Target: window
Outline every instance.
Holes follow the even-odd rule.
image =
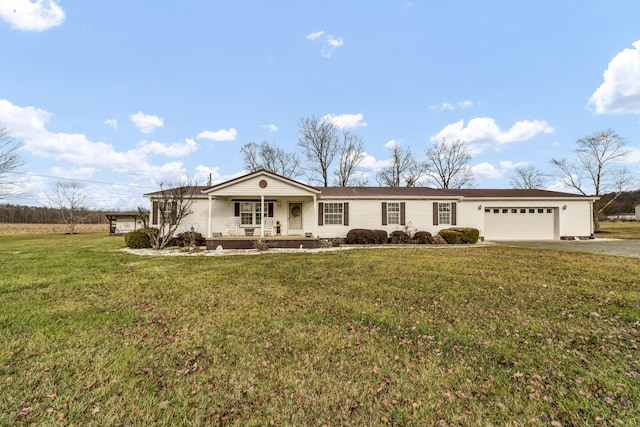
[[[526,213],[526,209],[525,208],[521,208],[520,211],[521,214],[525,214]]]
[[[324,224],[331,225],[343,225],[343,203],[324,203]]]
[[[387,224],[400,224],[400,203],[394,202],[391,202],[387,203]]]
[[[502,213],[505,214],[506,214],[510,211],[507,209],[502,209]]]
[[[529,209],[529,213],[531,214],[535,213],[535,209]]]
[[[553,209],[549,208],[547,208],[546,212],[549,213],[553,213]]]
[[[240,218],[240,224],[250,226],[260,226],[262,219],[262,206],[261,202],[239,202],[237,207]],[[265,202],[269,213],[273,210],[271,202]]]
[[[438,204],[438,223],[441,224],[450,224],[451,220],[451,203],[445,202],[446,203],[440,202]]]
[[[517,214],[518,212],[518,210],[516,209],[511,209],[511,213],[513,214]]]
[[[536,211],[541,214],[544,213],[544,209],[540,208]]]

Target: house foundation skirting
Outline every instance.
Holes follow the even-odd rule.
[[[319,247],[319,239],[315,238],[288,238],[284,237],[274,238],[265,238],[261,239],[255,237],[251,238],[231,237],[216,237],[206,239],[206,246],[208,250],[216,250],[219,246],[223,249],[254,249],[258,242],[268,245],[269,248],[298,248],[311,249]]]

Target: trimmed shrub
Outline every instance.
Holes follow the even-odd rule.
[[[389,238],[389,242],[393,244],[406,244],[411,243],[411,237],[404,231],[400,230],[396,230],[391,233]]]
[[[440,230],[439,235],[449,244],[474,244],[478,241],[479,237],[479,230],[474,228],[461,228],[452,228]]]
[[[152,244],[148,234],[157,234],[159,230],[151,228],[152,229],[139,229],[125,234],[125,243],[129,248],[136,249],[151,248]]]
[[[191,244],[191,240],[193,237],[194,246],[206,246],[206,241],[202,234],[198,232],[184,232],[179,234],[175,237],[171,239],[168,245],[169,246],[189,247]]]
[[[374,244],[385,244],[387,241],[388,235],[386,231],[384,230],[373,230],[372,233],[372,239],[371,243]]]
[[[387,242],[387,232],[383,230],[355,229],[351,229],[347,234],[345,241],[345,243],[350,244],[383,244]]]
[[[446,245],[447,243],[442,237],[442,236],[438,234],[435,236],[433,236],[433,244],[442,245]]]
[[[414,234],[413,239],[413,243],[418,244],[432,244],[434,243],[434,239],[431,233],[424,231],[419,231]]]
[[[347,233],[346,242],[348,244],[368,244],[371,242],[373,233],[371,230],[365,229],[352,229]]]

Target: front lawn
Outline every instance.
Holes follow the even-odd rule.
[[[331,425],[640,425],[640,263],[625,257],[498,246],[353,249],[348,251],[217,257],[142,257],[119,252],[124,240],[97,234],[63,235],[25,235],[0,235],[0,425]]]

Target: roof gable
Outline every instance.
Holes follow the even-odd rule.
[[[252,194],[275,195],[283,196],[290,195],[301,195],[320,194],[320,190],[316,188],[292,179],[264,170],[259,170],[212,186],[203,191],[206,194],[214,196],[227,196],[241,194]]]

